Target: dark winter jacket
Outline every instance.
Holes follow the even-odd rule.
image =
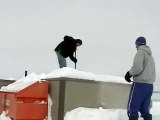
[[[65,59],[66,58],[69,56],[72,61],[76,61],[76,59],[73,55],[76,50],[76,41],[71,37],[68,39],[63,39],[65,40],[61,42],[55,49],[55,51],[62,55]]]

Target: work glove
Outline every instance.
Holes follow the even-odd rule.
[[[131,79],[129,79],[133,76],[131,75],[130,75],[129,71],[128,71],[125,76],[125,80],[130,83],[131,81]]]

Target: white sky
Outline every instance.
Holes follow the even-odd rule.
[[[147,44],[151,47],[156,63],[157,71],[157,80],[160,80],[160,68],[159,45],[160,35],[159,37],[160,25],[160,10],[159,6],[160,2],[159,0],[133,0],[135,1],[124,0],[55,0],[0,0],[0,57],[1,55],[0,64],[0,78],[6,78],[13,77],[18,78],[24,75],[24,71],[28,70],[29,73],[33,72],[40,73],[44,72],[46,73],[58,68],[58,64],[56,55],[54,52],[54,48],[61,42],[64,35],[70,35],[75,38],[79,38],[83,40],[83,46],[79,47],[77,53],[78,62],[77,67],[78,69],[95,73],[123,76],[129,70],[132,65],[133,59],[136,52],[134,43],[136,38],[140,36],[145,36],[147,40]],[[75,65],[68,59],[68,66],[73,67]]]

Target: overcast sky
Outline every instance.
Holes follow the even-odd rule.
[[[24,76],[24,71],[26,70],[30,73],[34,72],[38,73],[47,73],[58,68],[58,64],[57,57],[53,49],[63,40],[64,35],[69,35],[83,40],[83,45],[78,48],[77,55],[78,61],[77,68],[81,70],[98,74],[107,74],[120,76],[124,76],[127,71],[129,70],[132,65],[136,51],[134,43],[137,37],[142,36],[146,37],[147,43],[151,48],[156,62],[157,78],[158,84],[160,77],[160,58],[159,54],[160,36],[159,32],[160,30],[160,1],[158,0],[151,1],[151,0],[99,0],[0,0],[0,57],[1,55],[0,64],[0,78],[8,78],[12,77],[17,78]],[[68,65],[70,67],[74,67],[74,63],[67,59]]]

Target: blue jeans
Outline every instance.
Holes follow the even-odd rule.
[[[129,118],[130,117],[139,117],[138,112],[142,113],[141,114],[141,117],[151,116],[150,112],[149,108],[150,110],[151,95],[152,97],[153,90],[153,86],[152,84],[140,83],[133,83],[130,91],[130,94],[128,102],[128,106],[127,110]]]
[[[59,67],[62,68],[67,66],[66,61],[66,60],[60,53],[56,52],[59,64]]]

